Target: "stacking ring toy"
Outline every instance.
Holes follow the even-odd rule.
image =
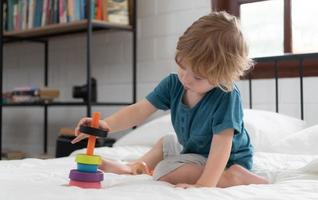
[[[98,137],[102,137],[106,138],[108,134],[108,131],[105,131],[100,129],[87,126],[82,125],[82,127],[81,125],[79,131],[86,134]]]
[[[96,165],[100,165],[102,161],[100,156],[96,155],[89,155],[83,154],[79,154],[77,155],[76,156],[75,162],[76,161],[78,163],[85,164]]]
[[[75,159],[77,163],[77,169],[72,169],[69,174],[69,180],[70,178],[69,185],[72,186],[76,186],[82,188],[94,188],[98,189],[101,188],[101,182],[104,178],[103,172],[97,170],[98,166],[102,163],[101,157],[97,155],[94,155],[94,151],[96,139],[96,137],[106,137],[108,132],[103,130],[98,129],[99,125],[100,113],[94,111],[92,119],[91,127],[85,126],[80,126],[80,131],[89,135],[87,146],[86,154],[78,154]]]
[[[97,171],[96,173],[82,172],[79,171],[75,169],[73,169],[70,171],[69,178],[72,180],[86,182],[99,182],[103,180],[103,172]]]

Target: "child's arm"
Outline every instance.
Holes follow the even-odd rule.
[[[146,120],[150,115],[156,111],[157,111],[157,108],[152,105],[148,100],[145,99],[129,106],[125,107],[106,118],[104,120],[100,120],[99,124],[99,128],[106,130],[110,132],[114,132],[127,129],[140,124]],[[92,122],[92,118],[84,117],[78,123],[76,128],[75,129],[75,134],[77,137],[71,141],[73,144],[78,142],[87,137],[87,135],[79,132],[79,127],[82,125],[88,125]]]
[[[108,117],[104,119],[108,125],[110,130],[110,132],[115,132],[127,129],[140,124],[144,122],[148,117],[156,111],[157,111],[157,108],[152,105],[148,100],[144,99],[136,103],[126,107],[120,110]]]
[[[218,134],[213,135],[212,143],[207,162],[202,174],[201,175],[196,184],[200,186],[211,187],[216,187],[217,184],[224,171],[230,155],[232,145],[232,141],[234,133],[234,129],[227,129],[222,132]]]

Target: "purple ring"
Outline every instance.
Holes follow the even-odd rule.
[[[99,171],[95,172],[96,173],[88,172],[82,172],[75,169],[73,169],[70,171],[69,178],[72,180],[86,182],[98,182],[103,181],[104,175],[103,177],[103,172]]]

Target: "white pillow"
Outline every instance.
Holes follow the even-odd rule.
[[[250,135],[251,139],[256,151],[272,152],[272,145],[276,142],[281,140],[287,137],[293,133],[300,131],[306,127],[306,123],[303,121],[295,118],[280,114],[272,112],[267,111],[244,109],[244,119],[245,127]],[[120,138],[114,145],[115,146],[138,145],[153,146],[159,139],[165,135],[170,134],[176,134],[172,126],[170,114],[166,114],[145,124],[130,132],[126,135]]]
[[[272,152],[273,147],[272,147],[274,143],[282,140],[294,133],[306,128],[306,123],[302,120],[291,117],[273,112],[267,111],[256,110],[244,109],[244,123],[247,130],[250,136],[252,143],[255,147],[255,151]]]
[[[126,135],[120,138],[114,145],[115,146],[139,145],[152,146],[162,137],[168,134],[175,134],[175,132],[172,125],[171,120],[170,114],[166,114],[147,123],[141,126],[130,132]]]
[[[317,146],[318,138],[318,125],[317,125],[310,127],[295,133],[273,144],[273,152],[279,153],[298,154],[303,154],[318,155],[318,144]]]

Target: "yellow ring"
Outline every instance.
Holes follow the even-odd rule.
[[[100,156],[96,155],[79,154],[76,157],[75,161],[78,163],[85,164],[96,165],[100,165],[102,161]]]

